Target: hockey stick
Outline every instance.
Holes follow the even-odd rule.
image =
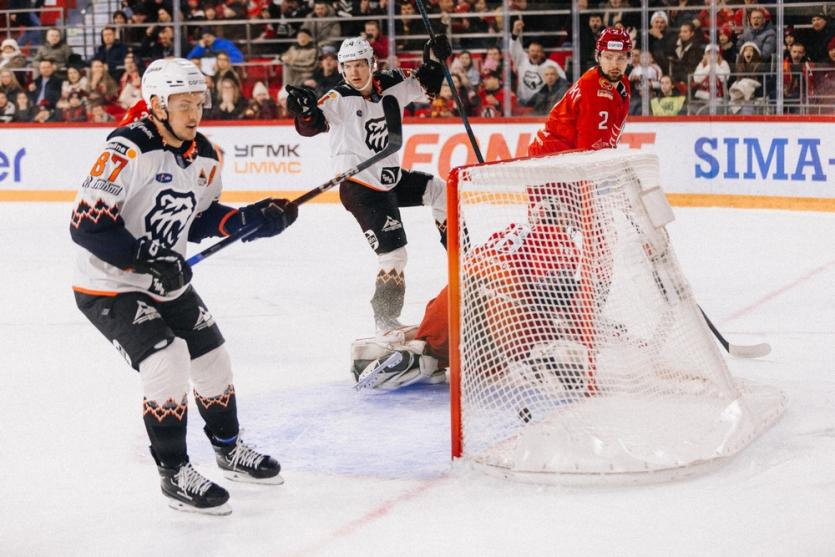
[[[484,159],[481,152],[470,124],[458,91],[454,84],[451,74],[447,68],[445,59],[440,61],[446,81],[452,93],[453,98],[459,109],[460,114],[470,142],[472,146],[477,159],[478,163],[483,163]],[[423,0],[415,0],[424,24],[428,32],[431,41],[435,41],[435,34],[430,22]]]
[[[718,330],[700,306],[698,306],[706,323],[713,334],[726,351],[733,356],[744,358],[756,358],[766,356],[771,352],[771,346],[767,343],[761,343],[753,345],[739,345],[731,344]]]
[[[370,167],[389,156],[398,151],[402,145],[402,116],[400,107],[396,98],[392,96],[383,96],[382,103],[388,134],[388,142],[382,150],[368,159],[359,163],[355,166],[339,174],[330,180],[291,201],[297,206],[305,203],[349,178]],[[255,233],[260,227],[241,229],[206,249],[194,255],[187,260],[188,264],[192,266],[234,243]]]

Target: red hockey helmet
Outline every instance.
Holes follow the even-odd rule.
[[[628,32],[622,29],[611,27],[603,30],[599,35],[596,44],[595,54],[598,55],[604,51],[613,51],[631,53],[633,46],[631,38]]]

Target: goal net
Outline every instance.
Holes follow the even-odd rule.
[[[608,150],[484,164],[454,169],[449,178],[450,220],[451,390],[453,402],[453,455],[500,473],[538,481],[560,482],[591,478],[636,479],[686,475],[700,465],[720,462],[745,447],[781,415],[785,400],[779,390],[733,379],[700,311],[672,250],[665,227],[674,217],[660,186],[658,162],[654,155]]]

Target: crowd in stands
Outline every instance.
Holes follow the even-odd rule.
[[[751,0],[731,7],[723,0],[649,0],[652,7],[647,45],[641,45],[640,15],[627,0],[605,0],[594,6],[590,0],[581,0],[579,51],[582,71],[594,65],[595,36],[606,26],[619,26],[629,31],[636,46],[627,74],[633,85],[632,114],[641,114],[645,94],[651,115],[693,114],[712,104],[721,104],[731,113],[752,113],[777,93],[776,68],[782,66],[785,110],[800,111],[801,102],[830,105],[821,112],[835,114],[835,25],[830,20],[835,11],[793,12],[782,32],[776,30],[773,12]],[[411,0],[180,0],[184,26],[179,50],[201,69],[214,96],[206,120],[269,119],[287,117],[282,84],[309,86],[321,95],[340,82],[336,54],[343,37],[361,35],[369,40],[382,68],[392,60],[406,69],[418,64],[427,32]],[[67,44],[59,27],[36,34],[18,13],[12,33],[0,43],[0,122],[114,122],[140,97],[141,75],[149,62],[176,53],[171,0],[122,0],[122,8],[113,14],[111,24],[101,30],[95,53],[87,60]],[[527,0],[510,0],[509,9],[520,13],[513,16],[507,53],[502,52],[502,6],[482,0],[426,0],[436,32],[450,34],[456,51],[449,64],[460,105],[446,83],[435,100],[406,108],[412,116],[431,118],[457,117],[462,111],[472,117],[500,117],[509,105],[511,115],[545,115],[571,86],[571,22],[567,3],[529,4]],[[396,50],[390,53],[386,1],[396,1],[394,26]],[[260,71],[254,59],[273,65],[272,73]],[[554,15],[527,12],[545,9],[564,10]],[[711,20],[710,3],[716,2],[716,20]],[[37,5],[37,0],[13,0],[23,5]],[[246,20],[243,25],[223,25],[232,20]],[[715,26],[716,43],[709,42]]]

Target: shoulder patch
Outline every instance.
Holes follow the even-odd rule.
[[[320,98],[317,102],[317,106],[321,106],[323,104],[328,101],[335,101],[339,97],[339,93],[336,90],[332,89]]]
[[[201,133],[199,131],[196,136],[195,141],[197,148],[197,155],[201,157],[210,158],[215,160],[219,160],[217,152],[213,143]]]
[[[112,131],[108,136],[108,149],[112,143],[120,143],[117,138],[123,138],[131,142],[143,153],[163,148],[163,144],[159,134],[147,124],[141,120],[125,126],[120,127]]]
[[[375,72],[374,78],[379,81],[382,91],[404,81],[406,77],[400,69],[390,69],[386,70]]]

